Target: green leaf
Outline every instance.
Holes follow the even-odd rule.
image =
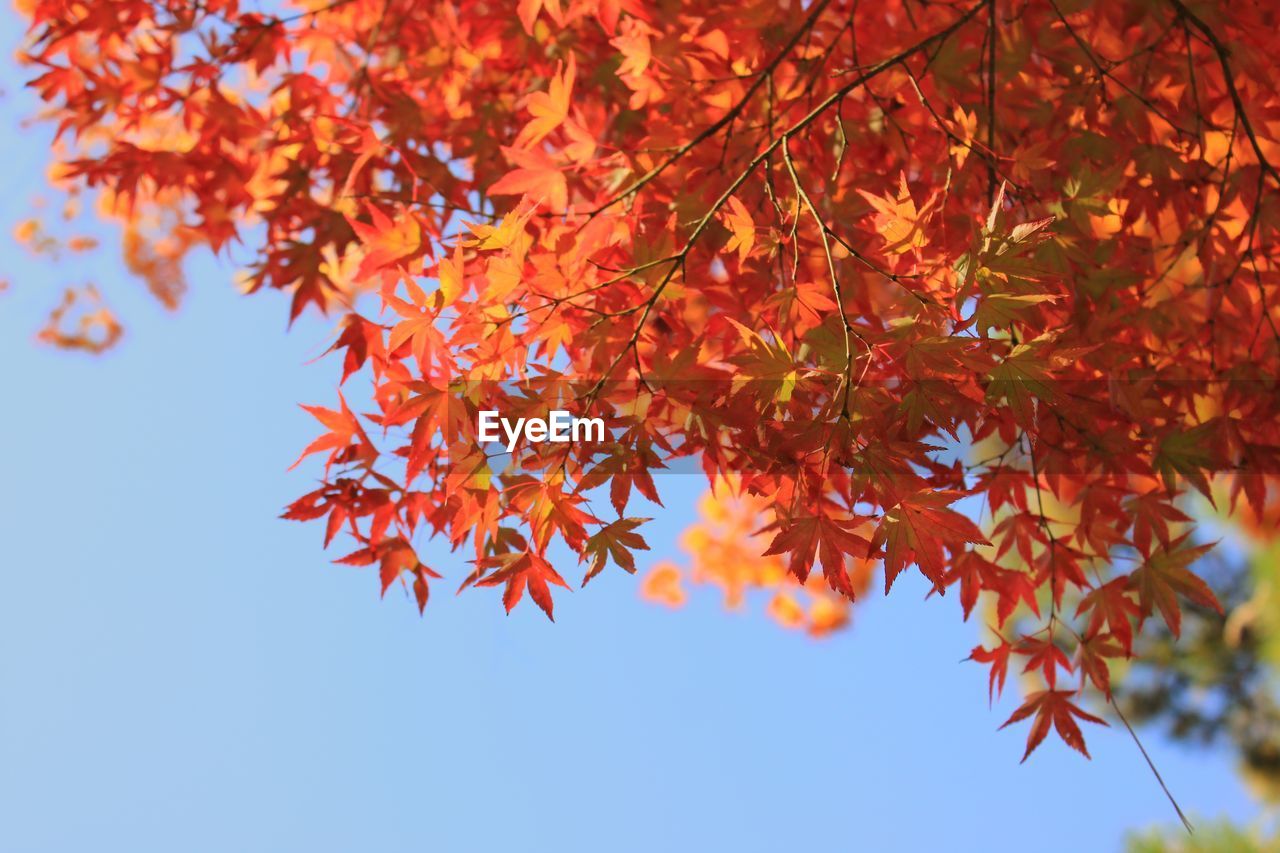
[[[1059,297],[1055,295],[1043,294],[1018,295],[998,293],[988,295],[981,298],[973,319],[979,332],[985,334],[989,328],[1004,328],[1020,318],[1022,314],[1036,305],[1046,302],[1056,301]]]

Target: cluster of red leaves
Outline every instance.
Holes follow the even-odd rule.
[[[1133,633],[1155,613],[1178,630],[1180,598],[1214,601],[1190,567],[1202,548],[1187,540],[1181,494],[1225,478],[1230,501],[1267,508],[1280,439],[1276,160],[1275,11],[1270,5],[1022,0],[642,4],[636,0],[524,0],[517,6],[401,0],[309,0],[278,16],[243,10],[235,0],[41,0],[32,4],[32,84],[67,137],[88,139],[70,165],[74,176],[123,200],[163,191],[181,196],[184,225],[214,247],[260,237],[249,286],[291,292],[293,312],[340,303],[351,282],[378,289],[381,314],[346,313],[334,350],[367,388],[368,412],[312,408],[327,432],[307,450],[327,456],[325,483],[289,508],[287,518],[327,520],[326,543],[344,530],[359,546],[344,562],[380,565],[383,587],[403,578],[425,606],[431,572],[410,543],[423,528],[474,559],[466,585],[502,587],[508,609],[526,593],[550,616],[553,586],[567,586],[549,551],[555,541],[586,564],[584,583],[611,562],[632,572],[643,519],[625,515],[632,491],[658,501],[654,472],[685,457],[767,502],[768,548],[803,583],[816,562],[832,592],[852,599],[854,561],[883,561],[887,586],[912,565],[938,593],[955,589],[967,613],[986,594],[1001,642],[973,653],[1000,686],[1014,661],[1044,682],[1010,722],[1035,715],[1027,753],[1053,728],[1083,753],[1074,700],[1089,682],[1106,694],[1110,662],[1131,653]],[[475,439],[475,412],[544,413],[555,399],[610,421],[608,446],[554,445],[499,471]],[[953,505],[966,496],[994,521],[986,534]],[[607,489],[615,518],[588,503],[593,488]],[[1039,629],[1024,630],[1014,611],[1039,615]],[[181,128],[156,142],[154,125]]]

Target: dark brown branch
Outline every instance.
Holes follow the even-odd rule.
[[[1233,71],[1230,62],[1230,50],[1226,45],[1209,26],[1180,0],[1167,0],[1181,16],[1203,35],[1215,52],[1223,73],[1224,82],[1238,117],[1263,172],[1280,186],[1280,174],[1265,156],[1253,126],[1248,116],[1242,99],[1234,80]]]
[[[846,360],[845,374],[843,378],[844,389],[841,416],[848,421],[850,417],[850,398],[854,385],[853,373],[854,359],[851,341],[854,336],[866,347],[868,362],[864,369],[864,373],[869,366],[873,353],[871,346],[862,335],[853,328],[845,311],[843,294],[828,237],[829,230],[816,206],[803,186],[790,154],[786,135],[782,145],[783,158],[800,200],[804,203],[818,226],[832,287],[834,299],[841,320]]]

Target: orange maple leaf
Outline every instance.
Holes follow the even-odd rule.
[[[557,66],[557,73],[552,77],[548,92],[537,92],[531,95],[527,103],[527,109],[533,117],[516,138],[515,148],[529,148],[536,144],[561,125],[569,116],[571,95],[576,74],[576,62],[571,53],[567,67]]]
[[[873,221],[875,229],[884,239],[883,251],[889,254],[900,254],[927,246],[928,238],[922,227],[936,199],[936,194],[918,209],[908,187],[905,173],[901,173],[898,195],[877,196],[858,188],[859,193],[876,211]]]

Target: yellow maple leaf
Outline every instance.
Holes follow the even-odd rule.
[[[527,148],[535,145],[563,123],[569,117],[570,103],[576,72],[576,62],[571,54],[567,67],[559,67],[556,74],[551,80],[548,92],[537,92],[530,96],[527,107],[533,118],[522,130],[515,141],[515,148]]]
[[[961,141],[953,142],[948,152],[955,157],[957,170],[962,168],[972,148],[977,130],[977,118],[975,113],[966,111],[961,107],[956,105],[953,115],[956,124],[955,135]]]
[[[727,252],[737,250],[740,262],[745,261],[754,246],[755,238],[755,228],[754,221],[744,205],[735,197],[730,197],[728,201],[729,211],[723,215],[724,224],[731,231],[732,235],[725,248]]]
[[[438,265],[438,272],[440,303],[440,307],[444,307],[453,303],[463,291],[464,283],[463,273],[464,267],[461,242],[455,244],[454,252],[452,258],[442,258]]]
[[[877,196],[862,190],[857,191],[875,209],[874,228],[885,240],[884,251],[889,254],[901,254],[926,245],[928,241],[921,227],[935,199],[936,195],[918,209],[910,193],[904,173],[901,173],[898,195]]]

